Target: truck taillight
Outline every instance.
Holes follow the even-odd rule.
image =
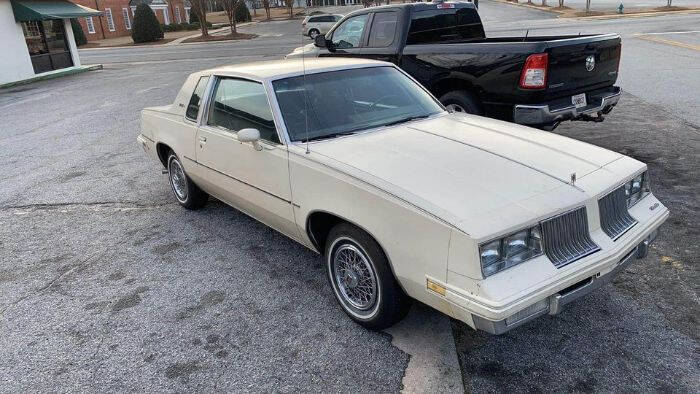
[[[538,89],[546,87],[548,66],[548,53],[532,54],[526,59],[524,67],[521,74],[519,86],[525,89]]]

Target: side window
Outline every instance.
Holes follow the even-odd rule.
[[[225,129],[234,133],[245,128],[254,128],[259,130],[261,138],[270,142],[279,143],[279,139],[274,125],[272,113],[269,106],[266,93],[262,85],[257,82],[231,78],[219,78],[214,89],[213,98],[209,111],[208,124]]]
[[[368,18],[368,13],[350,18],[346,20],[334,30],[331,40],[334,47],[343,49],[356,47],[360,46],[361,41],[366,23]]]
[[[381,12],[374,15],[369,37],[369,47],[389,47],[394,41],[398,17],[398,12]]]
[[[320,18],[318,17],[314,17],[316,18],[310,18],[308,22],[311,23],[315,23],[320,22]]]
[[[335,15],[333,18],[333,22],[336,22],[342,19],[343,16],[339,15]]]
[[[199,111],[202,96],[207,85],[209,79],[208,75],[203,77],[201,77],[196,86],[188,105],[186,112],[186,117],[191,120],[196,121]]]

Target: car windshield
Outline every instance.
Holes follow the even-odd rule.
[[[293,77],[274,81],[273,86],[291,141],[316,140],[354,133],[366,129],[395,124],[440,113],[444,110],[430,95],[414,82],[399,71],[392,67],[371,67],[319,73]]]

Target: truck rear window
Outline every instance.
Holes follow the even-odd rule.
[[[484,39],[485,35],[482,24],[477,12],[470,8],[463,8],[459,9],[438,9],[419,11],[413,13],[407,41],[407,45],[441,42],[450,42],[474,39]]]

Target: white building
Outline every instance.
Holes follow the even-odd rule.
[[[99,11],[71,3],[65,0],[0,0],[0,46],[4,52],[0,60],[0,84],[27,79],[46,72],[69,67],[79,67],[80,63],[71,25],[70,18],[100,15]]]

